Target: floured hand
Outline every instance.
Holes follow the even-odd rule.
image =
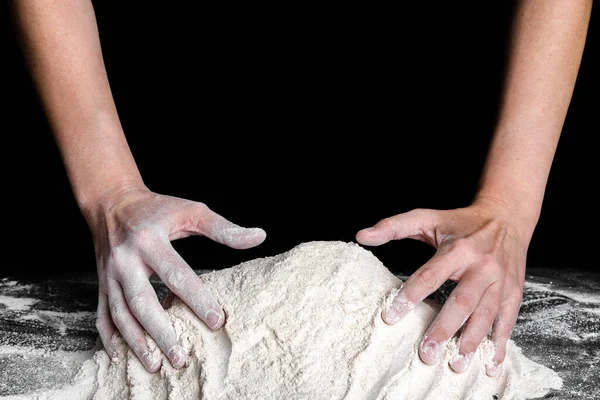
[[[171,245],[170,241],[192,235],[201,235],[233,248],[242,249],[254,247],[263,242],[266,236],[265,230],[257,228],[243,228],[218,215],[202,203],[155,193],[140,185],[118,187],[104,195],[93,218],[88,218],[95,245],[99,283],[99,297],[96,326],[107,353],[111,354],[115,351],[111,339],[117,329],[148,371],[155,372],[161,367],[161,358],[150,350],[145,339],[145,331],[151,336],[175,368],[183,367],[189,356],[177,342],[175,331],[149,280],[150,275],[156,274],[174,294],[181,298],[210,329],[217,330],[225,323],[225,316],[222,308],[197,275]]]
[[[488,375],[495,376],[505,356],[507,342],[515,325],[521,302],[524,280],[526,255],[530,238],[518,221],[504,206],[489,200],[482,200],[468,207],[452,210],[439,210],[417,209],[382,220],[372,227],[357,232],[358,243],[375,246],[394,240],[409,238],[420,240],[437,248],[435,255],[411,275],[398,292],[388,311],[381,316],[389,324],[397,323],[420,302],[435,291],[447,280],[458,282],[442,309],[425,334],[419,348],[420,357],[426,364],[435,364],[442,356],[441,351],[447,341],[463,328],[460,334],[459,358],[452,362],[451,367],[458,373],[467,369],[470,359],[483,339],[491,332],[496,351],[494,361],[486,367]]]

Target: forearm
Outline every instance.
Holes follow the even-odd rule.
[[[476,200],[491,199],[502,202],[515,210],[527,227],[527,234],[531,234],[538,220],[549,172],[572,95],[584,47],[592,4],[592,0],[548,0],[542,1],[526,0],[521,2],[516,14],[502,103],[498,121],[485,166]]]
[[[76,198],[84,214],[90,213],[103,194],[119,183],[130,182],[144,185],[123,133],[110,88],[103,60],[95,16],[91,1],[73,0],[66,1],[44,0],[19,0],[11,2],[15,23],[19,31],[23,52],[28,63],[33,81],[37,89],[59,149]]]

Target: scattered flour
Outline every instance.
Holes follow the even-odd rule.
[[[529,399],[544,396],[551,389],[559,389],[563,382],[554,371],[525,357],[513,341],[509,342],[506,360],[499,376],[492,379],[485,374],[485,365],[493,356],[493,345],[487,338],[476,352],[467,371],[461,374],[454,373],[447,363],[458,355],[456,339],[447,342],[445,358],[435,366],[424,364],[418,356],[417,347],[425,331],[439,310],[439,305],[428,301],[422,302],[397,325],[387,325],[381,318],[381,311],[401,282],[370,252],[355,243],[324,241],[303,243],[280,255],[248,261],[227,269],[203,274],[202,279],[223,306],[227,315],[226,325],[217,332],[210,331],[180,299],[174,299],[168,311],[182,344],[192,355],[187,366],[180,370],[174,370],[164,356],[162,370],[150,375],[120,338],[115,336],[118,346],[117,355],[111,360],[102,349],[84,362],[72,385],[56,391],[41,393],[27,399],[111,399],[290,399],[330,400],[401,399]],[[148,337],[148,343],[156,349],[155,343]]]
[[[29,310],[31,306],[38,301],[35,299],[20,297],[15,297],[0,295],[0,309],[5,310],[20,311],[24,311]]]
[[[553,294],[558,294],[583,304],[600,304],[600,296],[597,295],[597,293],[588,293],[570,290],[563,290],[555,288],[552,288],[550,284],[545,284],[534,282],[526,281],[524,285],[526,288],[535,289],[536,292],[549,292]]]

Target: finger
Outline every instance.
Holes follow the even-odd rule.
[[[222,307],[206,287],[200,278],[174,249],[169,241],[165,242],[158,242],[150,248],[142,249],[142,257],[144,262],[150,265],[165,285],[187,304],[206,325],[212,329],[217,330],[222,326],[225,320],[225,316]]]
[[[361,244],[371,246],[379,246],[393,240],[408,238],[429,242],[429,238],[433,237],[432,232],[435,226],[438,224],[440,211],[427,209],[416,209],[391,217],[383,219],[373,226],[359,231],[356,235],[356,240]]]
[[[136,269],[131,267],[130,271],[141,271],[137,273],[133,272],[126,277],[122,279],[123,292],[128,306],[133,315],[161,349],[165,355],[166,354],[174,368],[180,368],[184,366],[189,356],[185,350],[177,343],[177,336],[174,328],[168,315],[158,300],[154,289],[143,272],[142,268]]]
[[[127,304],[120,283],[110,277],[108,280],[108,296],[110,312],[113,320],[121,335],[125,341],[149,372],[157,372],[161,365],[161,359],[153,352],[148,347],[144,330],[140,324],[131,312]]]
[[[487,274],[476,273],[472,273],[464,275],[460,282],[447,298],[442,308],[430,326],[427,330],[419,347],[419,354],[422,360],[428,364],[433,364],[437,362],[442,355],[443,345],[458,331],[473,312],[480,301],[486,289],[493,283],[496,278]]]
[[[469,318],[460,336],[459,344],[458,357],[450,362],[452,369],[459,373],[464,372],[468,367],[472,358],[482,341],[489,333],[500,306],[502,291],[502,287],[499,282],[495,282],[485,291],[479,303]]]
[[[116,327],[112,321],[109,309],[107,296],[104,292],[100,291],[99,294],[96,323],[96,327],[107,354],[112,358],[115,354],[116,349],[112,339],[113,336],[116,331]]]
[[[180,221],[189,221],[189,225],[195,232],[203,235],[217,242],[228,246],[232,248],[243,249],[254,247],[262,243],[266,237],[266,232],[260,228],[246,228],[233,223],[213,211],[202,203],[194,202],[192,207],[186,208],[179,212],[178,217]]]
[[[493,377],[498,376],[501,370],[501,367],[506,355],[506,346],[516,322],[520,307],[522,295],[517,295],[506,300],[502,305],[492,327],[492,333],[491,338],[494,344],[495,354],[491,364],[486,365],[486,372],[488,376]]]
[[[458,268],[471,264],[472,260],[461,251],[438,251],[431,259],[413,273],[402,286],[387,310],[383,313],[382,317],[387,324],[394,324],[398,322],[416,306],[420,302],[436,290],[451,276],[455,274]]]

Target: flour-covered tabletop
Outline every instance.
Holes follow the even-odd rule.
[[[95,324],[97,289],[95,275],[70,276],[29,279],[11,276],[0,277],[0,398],[38,393],[57,388],[73,379],[82,363],[93,355],[99,345]],[[600,399],[600,275],[574,269],[551,270],[528,268],[521,311],[512,338],[520,346],[527,357],[556,371],[563,380],[563,389],[549,393],[543,398],[562,399]],[[449,282],[432,296],[442,302],[454,285]],[[159,280],[151,280],[160,298],[169,292]],[[397,275],[404,280],[407,276]],[[200,274],[208,271],[196,271]]]

